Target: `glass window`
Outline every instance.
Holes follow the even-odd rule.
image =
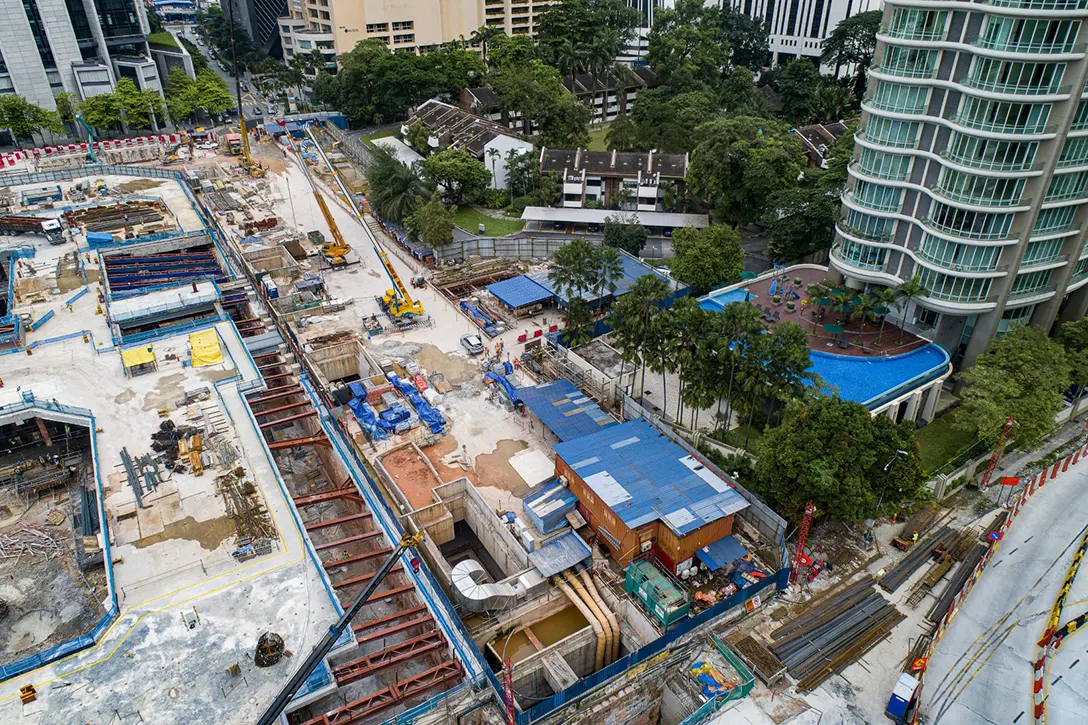
[[[1088,188],[1088,171],[1072,173],[1055,174],[1048,189],[1044,202],[1064,200],[1083,196],[1086,188]]]
[[[893,12],[888,28],[887,33],[897,38],[932,41],[944,39],[946,30],[948,11],[896,8]]]
[[[909,114],[920,114],[924,112],[928,104],[929,96],[929,88],[925,86],[910,86],[901,84],[885,82],[878,82],[869,102],[876,107],[891,112]]]
[[[849,209],[845,223],[846,227],[853,235],[874,241],[890,242],[894,221],[886,218],[870,215],[854,209]]]
[[[1038,144],[1034,142],[1019,142],[997,141],[956,132],[951,138],[945,155],[953,161],[976,168],[994,170],[1026,170],[1033,164]]]
[[[967,96],[958,116],[958,122],[964,125],[985,130],[1004,133],[1039,133],[1044,132],[1051,108],[1050,104],[1030,104],[994,101]]]
[[[1076,166],[1088,163],[1088,137],[1081,137],[1077,138],[1068,138],[1063,146],[1062,153],[1057,163],[1059,168],[1064,167]]]
[[[885,179],[902,181],[907,179],[910,171],[911,157],[906,155],[889,153],[881,150],[877,150],[866,147],[862,147],[860,156],[857,165],[860,170],[867,175]]]
[[[1001,60],[996,58],[976,57],[973,69],[968,79],[968,85],[983,90],[1027,94],[1045,94],[1057,91],[1064,75],[1065,63],[1022,62]]]
[[[1054,53],[1069,52],[1072,48],[1080,28],[1080,21],[1029,19],[1008,16],[988,15],[986,25],[976,42],[980,47],[1009,52],[1034,53]]]
[[[935,200],[931,207],[929,223],[940,230],[957,236],[982,240],[998,240],[1008,237],[1014,215],[1007,213],[989,213],[964,210]]]
[[[998,205],[1015,205],[1019,202],[1025,181],[1021,178],[996,178],[976,175],[945,167],[942,171],[937,187],[941,193],[954,200],[983,206]]]
[[[988,297],[992,281],[990,278],[966,278],[947,275],[924,267],[921,272],[921,281],[927,292],[926,296],[956,302],[984,302]]]
[[[899,148],[910,148],[916,145],[920,127],[919,122],[898,120],[879,116],[870,116],[868,124],[865,130],[865,138],[874,143]]]
[[[1001,247],[986,247],[952,242],[933,235],[927,234],[923,240],[918,253],[923,259],[957,271],[991,271],[997,267],[1001,252]]]
[[[882,185],[858,179],[850,197],[858,204],[877,211],[898,211],[901,203],[903,190],[900,188]]]
[[[1060,237],[1053,239],[1028,243],[1023,256],[1022,264],[1040,263],[1052,260],[1059,256],[1065,239]]]
[[[1083,130],[1088,128],[1088,100],[1082,100],[1079,104],[1073,121],[1071,126],[1071,130]]]
[[[879,71],[889,74],[909,78],[932,78],[936,73],[939,51],[935,50],[926,50],[889,45],[885,47],[884,55],[879,64]]]
[[[888,252],[886,248],[876,247],[846,239],[842,239],[839,247],[837,256],[853,266],[865,269],[876,270],[882,270],[886,264]]]
[[[1036,236],[1056,231],[1065,228],[1072,224],[1077,210],[1077,206],[1067,206],[1058,208],[1042,210],[1039,214],[1033,227],[1032,236]]]

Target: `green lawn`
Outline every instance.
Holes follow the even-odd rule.
[[[360,140],[364,142],[372,141],[376,139],[389,137],[397,135],[399,129],[395,128],[391,128],[360,137]]]
[[[594,124],[589,132],[590,140],[588,147],[588,151],[607,151],[607,145],[606,138],[610,124]]]
[[[179,47],[172,34],[166,31],[158,33],[152,33],[147,36],[148,44],[166,47],[177,48]]]
[[[921,465],[932,476],[942,467],[975,442],[975,434],[954,428],[953,423],[961,410],[957,409],[935,420],[917,431],[916,436],[920,446]]]
[[[470,206],[466,206],[459,207],[455,215],[455,221],[457,225],[472,233],[476,233],[479,224],[484,224],[486,236],[504,236],[521,230],[525,223],[519,219],[499,219],[483,214]]]

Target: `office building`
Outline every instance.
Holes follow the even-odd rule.
[[[537,22],[544,8],[557,0],[476,0],[472,2],[461,0],[406,0],[396,3],[366,3],[355,0],[293,0],[292,11],[279,17],[279,28],[285,59],[319,49],[331,60],[349,51],[361,40],[378,39],[394,50],[432,51],[442,44],[471,38],[474,31],[486,26],[500,29],[507,35],[534,34]]]
[[[235,22],[249,35],[258,52],[275,57],[281,57],[281,48],[279,27],[280,19],[289,14],[289,0],[225,0],[222,9],[225,14],[233,8]],[[319,5],[318,0],[313,0],[313,6]],[[324,0],[324,5],[328,5],[329,0]]]
[[[820,45],[841,21],[852,15],[881,7],[878,0],[706,0],[705,4],[723,6],[765,22],[768,32],[772,66],[786,63],[797,57],[819,58],[821,52]],[[619,60],[635,65],[645,64],[650,30],[658,10],[675,8],[675,0],[627,0],[627,4],[639,11],[641,22],[634,38]],[[834,68],[824,68],[824,72],[832,72]]]
[[[1084,228],[1088,195],[1088,102],[1086,98],[1088,3],[1083,0],[993,0],[975,5],[921,6],[901,0],[888,0],[871,71],[831,264],[851,286],[895,285],[918,274],[926,291],[906,312],[907,321],[932,330],[933,339],[964,365],[970,365],[996,335],[1018,322],[1050,329],[1057,319],[1079,319],[1088,308],[1088,264]]]
[[[69,91],[81,98],[111,92],[119,78],[129,78],[141,89],[162,90],[158,72],[149,52],[147,38],[149,27],[143,3],[136,0],[8,0],[0,5],[0,93],[16,93],[49,110],[55,109],[54,95]]]

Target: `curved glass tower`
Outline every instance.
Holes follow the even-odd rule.
[[[934,329],[935,340],[968,366],[1013,321],[1050,328],[1057,319],[1079,319],[1088,309],[1088,250],[1084,247],[1088,192],[1088,0],[985,0],[981,2],[887,0],[868,84],[830,264],[852,286],[892,286],[919,274],[927,292],[906,313],[907,320]]]

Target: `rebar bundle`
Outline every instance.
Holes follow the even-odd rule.
[[[5,559],[18,558],[28,554],[32,556],[46,556],[51,559],[57,559],[62,552],[59,544],[49,531],[39,526],[25,524],[12,533],[0,534],[0,558]]]

